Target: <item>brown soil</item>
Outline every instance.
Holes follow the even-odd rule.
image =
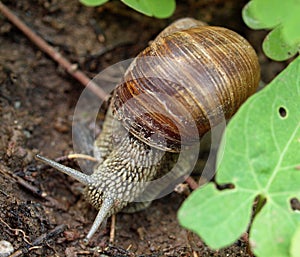
[[[0,108],[1,118],[0,131],[1,135],[0,146],[0,239],[10,241],[16,250],[27,252],[26,256],[252,256],[247,253],[245,237],[239,240],[231,247],[217,251],[211,251],[193,234],[180,227],[176,218],[177,211],[185,197],[175,193],[155,201],[147,210],[132,214],[117,214],[115,242],[109,244],[110,218],[104,228],[100,229],[88,245],[84,245],[81,240],[87,233],[96,214],[95,210],[85,201],[80,192],[81,185],[68,177],[35,161],[34,156],[38,152],[53,159],[72,152],[72,137],[71,133],[72,117],[77,100],[83,88],[78,82],[73,79],[37,48],[17,29],[0,15]],[[235,30],[247,37],[256,48],[259,53],[264,83],[268,82],[283,68],[282,64],[270,62],[261,53],[260,47],[264,32],[254,32],[244,27],[240,14],[244,4],[239,1],[206,0],[202,1],[177,1],[177,12],[168,20],[158,20],[146,17],[133,11],[118,1],[113,1],[100,8],[86,8],[76,0],[69,1],[49,0],[26,0],[22,1],[3,1],[27,24],[50,44],[54,46],[70,60],[75,63],[88,75],[92,77],[105,68],[117,62],[134,56],[168,24],[176,18],[188,16],[201,19],[213,25],[222,25]],[[68,225],[61,234],[48,233],[62,223]],[[46,239],[39,242],[36,247],[31,248],[27,241],[34,242],[40,235],[47,235]],[[76,162],[62,161],[65,165],[76,167]]]

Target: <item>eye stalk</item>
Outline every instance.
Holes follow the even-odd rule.
[[[90,176],[82,173],[82,172],[76,170],[63,165],[56,162],[40,155],[36,155],[36,159],[62,172],[70,176],[85,185],[88,186],[92,184],[92,180]],[[90,239],[98,229],[101,224],[107,216],[114,204],[115,200],[114,199],[110,197],[106,197],[103,201],[98,213],[88,234],[85,239],[85,242],[88,242]]]
[[[92,181],[90,176],[85,174],[81,172],[63,165],[56,162],[40,155],[36,155],[36,159],[58,170],[70,176],[76,180],[87,186],[90,185],[91,185]]]

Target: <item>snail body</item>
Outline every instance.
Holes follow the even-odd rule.
[[[86,197],[99,211],[97,216],[86,238],[90,239],[105,218],[126,208],[131,211],[131,204],[144,190],[147,182],[161,177],[169,171],[176,162],[182,148],[191,146],[199,140],[211,127],[216,125],[223,119],[229,119],[246,99],[255,92],[259,82],[260,72],[258,61],[254,50],[246,40],[234,32],[224,28],[207,26],[200,22],[192,19],[182,19],[172,25],[165,30],[154,40],[152,44],[139,54],[128,68],[121,82],[114,91],[101,133],[94,143],[94,155],[99,161],[90,176],[40,156],[37,158],[47,164],[71,176],[86,185]],[[141,208],[147,204],[140,203]]]

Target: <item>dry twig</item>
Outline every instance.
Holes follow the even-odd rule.
[[[89,155],[74,153],[76,154],[70,154],[66,157],[69,159],[83,159],[95,162],[99,161],[96,158]]]
[[[4,225],[8,227],[8,229],[12,231],[17,235],[19,233],[21,233],[23,237],[23,239],[27,244],[31,245],[30,240],[29,242],[29,238],[24,231],[20,229],[16,229],[12,228],[0,217],[0,222],[4,224]]]
[[[191,177],[189,177],[191,176],[187,177],[185,181],[186,181],[192,190],[194,190],[198,188],[199,186],[197,182]]]
[[[10,257],[16,257],[21,256],[27,253],[32,250],[41,248],[40,244],[42,244],[47,240],[52,237],[54,237],[56,236],[65,230],[66,226],[66,225],[62,224],[64,225],[59,225],[57,226],[53,229],[48,232],[43,234],[35,239],[32,243],[30,247],[26,247],[19,249],[9,256]]]
[[[112,243],[114,242],[115,236],[115,228],[116,220],[116,216],[114,213],[111,217],[111,222],[110,235],[109,242]]]
[[[101,99],[106,99],[109,95],[106,93],[91,80],[81,71],[78,69],[76,64],[72,64],[51,46],[43,39],[34,32],[23,22],[15,15],[0,1],[0,12],[2,12],[4,16],[20,30],[37,46],[44,52],[47,54],[67,71],[71,75]]]

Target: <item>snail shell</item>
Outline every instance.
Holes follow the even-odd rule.
[[[255,92],[260,78],[260,70],[257,55],[249,43],[242,37],[229,29],[193,23],[187,30],[185,26],[174,26],[161,33],[150,46],[140,53],[127,70],[122,83],[115,89],[112,101],[113,115],[136,137],[147,144],[166,151],[179,152],[182,145],[188,146],[199,140],[210,128],[218,123],[223,119],[229,119],[247,98]],[[199,134],[195,133],[194,126],[196,126]]]

